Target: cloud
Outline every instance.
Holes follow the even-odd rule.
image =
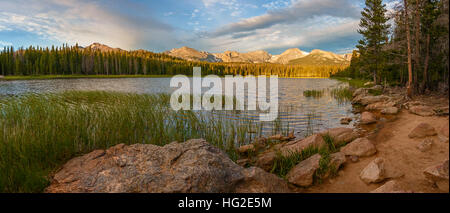
[[[358,18],[360,13],[358,8],[350,3],[348,0],[298,0],[288,7],[288,8],[272,10],[265,14],[241,20],[241,21],[229,24],[215,31],[211,36],[220,36],[229,34],[249,31],[271,27],[272,26],[278,24],[292,23],[300,20],[304,20],[320,16],[347,17]]]
[[[150,17],[141,17],[125,14],[97,1],[78,0],[19,0],[18,2],[12,3],[0,3],[0,25],[2,28],[25,31],[33,33],[45,39],[54,40],[64,43],[74,43],[78,42],[81,45],[87,45],[96,41],[113,46],[127,49],[136,48],[143,42],[151,38],[155,40],[156,45],[158,45],[156,40],[165,39],[171,40],[171,35],[172,27],[156,20]]]

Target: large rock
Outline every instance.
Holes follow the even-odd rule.
[[[344,153],[342,152],[338,152],[330,155],[330,165],[334,166],[337,170],[338,169],[346,162],[346,157]]]
[[[373,193],[411,193],[411,191],[405,191],[401,189],[400,190],[399,184],[394,180],[392,180],[385,183],[385,184],[378,188],[370,192]]]
[[[353,94],[353,97],[362,96],[364,96],[368,94],[368,90],[365,88],[359,88],[355,90]]]
[[[331,137],[336,145],[344,144],[352,141],[360,135],[351,128],[332,128],[334,129],[329,129],[324,131],[320,133],[319,134],[323,136],[327,135]]]
[[[322,135],[318,134],[315,134],[304,139],[288,143],[280,149],[282,155],[287,156],[291,154],[296,152],[300,152],[305,149],[309,147],[321,148],[322,147],[326,146],[326,142],[323,139]]]
[[[365,108],[365,110],[371,111],[372,110],[382,110],[386,108],[394,107],[396,104],[395,102],[391,101],[389,102],[379,102],[367,105]]]
[[[397,107],[388,107],[381,110],[382,115],[383,114],[393,115],[398,114],[399,110]]]
[[[437,135],[437,133],[436,131],[432,126],[427,123],[421,123],[415,128],[414,128],[408,136],[410,138],[424,138],[424,137]]]
[[[374,155],[377,151],[375,146],[366,138],[359,138],[352,142],[341,148],[341,152],[348,156],[366,157]]]
[[[376,118],[375,115],[369,112],[363,112],[361,115],[361,124],[365,125],[374,123],[376,122]]]
[[[390,99],[389,96],[381,95],[377,96],[366,96],[360,99],[359,103],[365,106],[371,104],[373,104],[379,102],[384,102],[389,100]]]
[[[260,168],[252,167],[247,169],[243,170],[244,179],[238,182],[233,191],[235,193],[263,193],[267,192],[276,193],[285,193],[290,192],[287,182],[281,179],[277,176],[273,174],[268,173]]]
[[[435,114],[434,110],[430,107],[422,105],[417,105],[419,106],[413,106],[409,108],[409,112],[417,115],[426,117],[427,116],[431,116],[435,115]]]
[[[270,151],[270,152],[263,153],[258,156],[256,161],[255,166],[256,166],[265,170],[266,171],[271,171],[273,166],[274,161],[276,157],[276,153],[274,151]]]
[[[208,193],[239,192],[287,192],[288,190],[283,180],[277,178],[273,175],[255,168],[246,169],[237,165],[227,157],[225,153],[201,139],[187,141],[183,143],[172,143],[162,147],[154,145],[137,144],[129,146],[121,144],[106,150],[98,150],[71,160],[63,166],[61,170],[54,175],[52,183],[45,191],[52,193],[83,192],[120,192],[127,193],[131,192],[146,193]],[[269,181],[269,186],[259,187]]]
[[[298,186],[306,187],[312,185],[313,183],[313,178],[316,171],[319,167],[320,159],[321,159],[321,155],[317,154],[301,162],[292,169],[289,172],[286,177],[290,183],[294,184]]]
[[[373,183],[377,183],[383,181],[385,178],[385,176],[384,159],[380,158],[377,158],[367,165],[364,169],[360,174],[360,178],[367,184]]]
[[[437,185],[439,189],[445,192],[449,192],[449,161],[448,159],[445,161],[437,165],[429,167],[430,168],[425,169],[424,174],[427,179],[431,182]]]

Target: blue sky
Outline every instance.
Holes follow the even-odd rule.
[[[364,0],[163,0],[16,0],[0,0],[0,47],[12,45],[16,47],[34,45],[46,46],[78,43],[83,46],[98,42],[125,49],[144,49],[156,52],[160,52],[185,46],[211,52],[222,52],[228,50],[234,50],[244,52],[262,49],[277,55],[286,49],[296,47],[306,51],[320,49],[342,53],[351,51],[360,37],[357,32],[361,8],[363,7]]]

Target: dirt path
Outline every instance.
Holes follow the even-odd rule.
[[[442,191],[435,187],[424,178],[423,171],[426,168],[440,163],[449,158],[449,144],[440,141],[437,136],[431,137],[434,141],[433,147],[430,151],[424,152],[419,151],[416,147],[423,139],[409,139],[408,134],[420,123],[425,122],[430,124],[438,131],[445,125],[449,125],[449,120],[448,116],[444,117],[423,117],[412,114],[403,109],[398,115],[397,119],[384,123],[376,135],[368,138],[376,145],[378,153],[372,157],[362,158],[356,163],[347,162],[340,171],[338,176],[332,179],[326,180],[324,183],[313,186],[307,189],[300,189],[300,192],[315,193],[367,193],[383,185],[387,180],[381,183],[367,185],[359,178],[360,172],[373,160],[377,157],[381,157],[385,159],[385,164],[387,172],[394,177],[403,174],[403,176],[395,178],[398,184],[403,190],[408,191],[430,193],[437,193]]]

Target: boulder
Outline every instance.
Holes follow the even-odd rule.
[[[360,135],[351,128],[346,128],[340,127],[342,128],[335,128],[326,130],[318,134],[325,136],[327,135],[332,138],[336,146],[337,145],[344,144],[352,141]]]
[[[393,115],[398,114],[399,110],[397,107],[391,106],[393,107],[388,107],[381,110],[381,113],[384,114]]]
[[[300,163],[290,170],[286,177],[289,182],[295,185],[305,187],[309,186],[313,184],[313,177],[316,171],[319,167],[319,163],[321,158],[321,155],[317,154],[301,162]]]
[[[376,119],[375,115],[371,114],[373,113],[367,112],[363,112],[361,115],[361,124],[365,125],[369,124],[376,123]]]
[[[384,173],[385,175],[384,161],[385,160],[381,158],[377,158],[367,165],[360,174],[360,178],[367,184],[373,183],[377,183],[383,181],[385,178]]]
[[[396,104],[395,102],[391,101],[389,102],[379,102],[367,105],[365,108],[365,110],[371,111],[374,110],[382,110],[386,108],[394,107]]]
[[[422,152],[426,152],[432,149],[432,146],[434,141],[431,139],[428,138],[424,140],[416,147]]]
[[[408,136],[410,138],[424,138],[424,137],[437,135],[437,133],[436,131],[432,126],[427,123],[421,123],[415,128],[414,128]]]
[[[247,169],[243,170],[244,179],[238,182],[234,188],[233,193],[265,193],[269,192],[274,193],[289,193],[290,191],[287,182],[283,180],[274,174],[268,173],[260,168],[252,167]]]
[[[234,163],[224,152],[201,139],[197,139],[181,143],[172,143],[162,147],[148,144],[136,144],[129,146],[121,144],[106,150],[97,150],[85,155],[73,159],[66,163],[54,176],[51,184],[45,191],[51,193],[76,193],[80,192],[89,193],[176,193],[211,193],[242,192],[283,192],[287,191],[284,181],[266,172],[253,168],[246,169]],[[263,188],[259,186],[268,180],[270,185]]]
[[[326,142],[323,139],[322,135],[318,134],[315,134],[304,139],[296,141],[291,142],[287,144],[280,149],[282,155],[287,156],[291,154],[296,152],[300,152],[305,149],[309,147],[313,147],[320,148],[326,146]]]
[[[276,153],[274,151],[270,151],[270,152],[263,153],[258,156],[256,161],[255,166],[261,168],[266,171],[271,171],[273,166],[274,161],[276,157]]]
[[[359,138],[352,142],[341,148],[341,152],[348,156],[366,157],[374,155],[377,151],[375,146],[366,138]]]
[[[363,95],[363,96],[367,95],[368,92],[366,88],[360,88],[356,89],[353,93],[353,97],[355,97]]]
[[[381,95],[377,96],[366,96],[362,98],[361,97],[360,103],[365,106],[371,104],[379,102],[384,102],[389,100],[390,99],[389,96]]]
[[[431,116],[435,115],[435,114],[434,110],[430,107],[422,105],[417,105],[419,106],[412,106],[409,108],[409,112],[413,114],[415,114],[421,116],[428,117],[426,116]]]
[[[399,184],[394,180],[392,180],[385,183],[385,184],[378,188],[370,192],[373,193],[413,193],[410,191],[405,191],[401,189],[400,190]]]
[[[345,154],[341,152],[336,152],[338,153],[334,153],[330,155],[330,165],[332,165],[337,169],[339,169],[341,165],[342,165],[346,162],[346,158]]]
[[[448,159],[445,161],[437,165],[429,167],[430,168],[425,169],[424,174],[426,179],[433,183],[437,185],[439,189],[443,191],[448,193],[449,191],[449,161]]]

